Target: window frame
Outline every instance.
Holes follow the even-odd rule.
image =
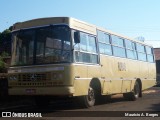
[[[83,31],[75,30],[77,29],[72,29],[72,34],[73,38],[72,36],[73,41],[73,45],[74,55],[74,63],[85,64],[100,64],[99,55],[99,50],[97,44],[97,36],[92,34],[87,33]],[[81,33],[87,35],[88,37],[92,37],[96,40],[95,41],[96,52],[92,52],[88,51],[88,48],[85,52],[85,50],[81,50],[80,44],[81,45],[80,43],[76,44],[74,42],[74,38],[73,40],[74,36],[73,32],[76,31],[80,32],[81,35]],[[90,59],[92,55],[98,56],[96,57],[97,59],[97,63],[90,62],[86,62],[82,61],[82,62],[77,61],[76,56],[76,52],[79,54],[89,54]],[[76,45],[78,45],[79,49],[75,49],[75,45]],[[88,46],[89,42],[87,42],[87,46]]]
[[[146,45],[136,42],[136,46],[137,56],[139,61],[148,62],[147,57],[145,45],[146,47]],[[140,56],[139,54],[144,54],[145,56],[145,60],[140,59],[139,55]],[[142,45],[144,49],[144,51],[138,50],[138,46],[139,44],[141,48]]]
[[[113,34],[97,29],[97,36],[99,54],[107,55],[117,57],[130,59],[140,61],[154,63],[155,61],[155,59],[153,51],[153,47],[146,45],[137,41],[134,41],[120,36]],[[104,34],[107,34],[109,37],[109,43],[102,42],[102,41],[98,39],[99,38],[98,35],[99,31],[100,32]],[[113,54],[108,54],[104,52],[101,52],[100,49],[100,44],[105,45],[109,45],[111,49],[111,53]],[[122,45],[114,44],[112,39],[114,38],[111,36],[119,37],[117,38],[123,40],[123,47]],[[115,51],[114,49],[116,48],[122,48],[124,53],[125,53],[123,57],[123,55],[117,55],[114,53]],[[127,42],[125,41],[127,41],[131,42],[132,46],[132,49],[131,47],[127,47]],[[151,54],[147,53],[147,51],[146,47],[152,48],[151,49]],[[149,60],[148,56],[152,56],[153,57],[153,61],[149,61]],[[129,57],[128,52],[132,52],[133,56],[132,54],[132,57]],[[142,59],[140,59],[140,56],[143,56],[138,54],[144,54],[142,55],[146,57]],[[141,45],[139,46],[144,48],[142,49],[143,48],[138,49],[139,45]]]
[[[109,55],[112,56],[113,54],[113,50],[111,42],[111,34],[107,33],[108,32],[104,32],[102,31],[97,29],[97,36],[98,42],[99,54]],[[103,32],[103,34],[108,36],[109,40],[108,38],[109,42],[108,43],[100,41],[99,38],[98,32],[99,33],[100,31],[102,35]],[[100,44],[104,45],[105,46],[110,46],[111,50],[110,48],[110,54],[104,52],[103,54],[100,50]],[[106,50],[105,48],[104,50]],[[107,48],[107,50],[108,50],[108,49]]]
[[[154,63],[155,61],[153,50],[153,48],[149,46],[145,46],[146,51],[147,61],[151,63]],[[147,48],[150,48],[151,52],[152,53],[148,53],[147,51]],[[152,61],[149,61],[149,57],[147,56],[151,56],[152,57]]]
[[[117,36],[112,34],[111,37],[111,42],[113,54],[113,56],[117,57],[126,58],[127,58],[126,52],[125,41],[124,43],[124,38]],[[120,45],[113,44],[113,37],[112,36],[116,37],[121,40],[122,40],[123,44],[123,46],[118,46]],[[119,55],[117,55],[113,52],[115,51],[114,48],[119,48],[123,49],[125,54],[123,55],[125,56]]]
[[[126,51],[126,55],[128,59],[138,60],[136,59],[138,59],[137,54],[136,47],[136,43],[133,41],[126,39],[124,39]],[[132,56],[135,58],[129,57],[128,52],[129,51],[131,51],[132,52],[134,56]],[[127,41],[131,43],[131,46],[132,48],[127,47]],[[134,55],[134,54],[135,54],[136,55]]]

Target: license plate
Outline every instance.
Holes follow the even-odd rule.
[[[35,94],[36,93],[36,89],[26,89],[26,93],[29,94]]]

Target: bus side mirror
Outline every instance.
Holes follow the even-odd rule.
[[[75,44],[80,43],[80,33],[78,32],[74,32],[74,42],[77,43]]]

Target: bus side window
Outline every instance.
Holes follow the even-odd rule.
[[[97,34],[98,32],[98,39],[99,47],[99,51],[101,54],[112,55],[112,50],[110,42],[110,35],[104,32],[98,30]]]
[[[125,58],[126,56],[126,54],[124,44],[124,40],[123,39],[118,37],[118,36],[113,35],[111,36],[112,40],[113,50],[113,55],[118,57],[122,57]]]
[[[97,64],[98,62],[98,56],[96,44],[96,40],[95,36],[90,35],[86,33],[80,32],[80,39],[79,48],[81,49],[76,49],[75,54],[75,58],[76,62],[88,63],[92,63]]]
[[[147,58],[148,62],[154,62],[154,57],[152,48],[148,46],[146,46],[146,48]]]
[[[125,39],[125,43],[126,47],[127,58],[133,59],[137,59],[137,54],[135,50],[135,43],[132,42],[132,41]]]
[[[145,49],[145,46],[141,44],[137,43],[136,44],[137,52],[138,56],[138,60],[144,61],[148,61],[147,60]]]

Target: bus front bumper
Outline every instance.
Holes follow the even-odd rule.
[[[75,92],[74,87],[66,87],[62,86],[64,87],[36,87],[38,88],[32,87],[22,87],[24,88],[20,87],[13,87],[9,88],[8,93],[10,95],[43,95],[58,96],[73,96],[74,92]]]

